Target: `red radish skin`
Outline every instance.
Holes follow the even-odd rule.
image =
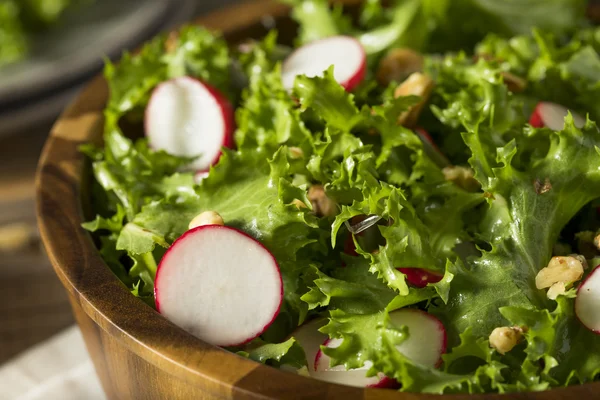
[[[440,149],[435,142],[431,136],[425,129],[421,128],[417,128],[415,131],[425,146],[429,147],[430,151],[426,153],[441,167],[444,167],[450,165],[450,162],[444,153]],[[424,150],[427,151],[427,149]]]
[[[358,254],[356,250],[356,247],[353,240],[352,234],[348,233],[348,234],[344,243],[344,253],[348,255],[356,257]]]
[[[366,54],[360,42],[351,36],[333,36],[309,43],[297,49],[287,57],[282,66],[282,79],[284,87],[288,90],[292,90],[296,76],[305,75],[309,77],[320,76],[332,65],[334,66],[334,79],[348,91],[351,91],[364,80],[366,73]]]
[[[158,85],[152,93],[144,118],[145,132],[151,147],[157,150],[163,150],[175,155],[191,157],[200,156],[190,164],[189,169],[200,172],[209,170],[210,166],[217,163],[221,155],[221,147],[231,148],[234,146],[233,135],[235,127],[234,109],[226,97],[215,88],[201,81],[191,77],[185,76],[169,80]]]
[[[231,227],[216,225],[204,225],[189,230],[174,242],[158,264],[154,292],[157,311],[192,334],[212,344],[224,347],[240,346],[249,342],[263,333],[274,321],[279,313],[283,300],[283,284],[278,264],[273,256],[262,244],[243,232]],[[197,274],[194,280],[193,272]]]
[[[422,288],[426,287],[430,283],[436,283],[440,281],[444,276],[439,273],[419,268],[397,268],[397,270],[404,274],[408,283],[417,288]]]
[[[580,322],[588,329],[593,332],[600,335],[600,265],[595,268],[581,284],[577,291],[577,296],[575,300],[575,313]]]
[[[539,102],[536,106],[530,118],[529,123],[532,127],[539,128],[546,127],[555,131],[563,130],[564,126],[564,119],[568,114],[569,110],[565,107],[556,103],[546,102]],[[573,117],[574,123],[577,128],[582,128],[585,124],[586,120],[580,115],[572,111],[571,112]]]

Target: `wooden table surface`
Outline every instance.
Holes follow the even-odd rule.
[[[50,126],[36,128],[33,132],[22,133],[0,138],[0,363],[30,346],[48,337],[73,323],[67,298],[41,247],[37,233],[34,209],[34,174],[37,159]]]
[[[68,300],[41,247],[36,226],[34,197],[35,193],[34,180],[36,164],[46,136],[52,124],[30,128],[25,132],[21,132],[0,136],[0,364],[29,347],[47,338],[74,323]],[[236,2],[236,0],[198,0],[197,15]]]

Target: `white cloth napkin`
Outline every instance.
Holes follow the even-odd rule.
[[[106,400],[78,327],[73,326],[28,350],[15,358],[0,366],[0,398],[10,400]]]

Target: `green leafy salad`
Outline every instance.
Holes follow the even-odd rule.
[[[600,130],[600,30],[586,20],[584,0],[398,0],[384,6],[380,0],[367,0],[352,16],[339,6],[330,7],[325,0],[286,0],[299,27],[296,37],[286,41],[273,29],[261,40],[229,44],[218,34],[193,25],[151,40],[137,54],[125,54],[118,64],[107,63],[104,73],[111,93],[105,110],[104,147],[85,145],[82,149],[91,160],[95,178],[90,191],[95,218],[83,225],[93,233],[104,261],[133,294],[197,337],[260,362],[330,382],[429,393],[464,393],[538,391],[600,379],[600,274],[595,268],[600,262]]]
[[[92,0],[0,0],[0,66],[22,60],[26,57],[31,46],[31,35],[45,30],[58,23],[61,16],[69,9],[84,3],[90,2]]]

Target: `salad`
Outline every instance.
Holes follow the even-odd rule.
[[[273,29],[262,39],[229,46],[221,35],[192,25],[154,39],[135,54],[125,54],[118,65],[107,63],[104,73],[111,92],[105,111],[104,146],[83,145],[82,150],[91,159],[94,178],[90,195],[96,217],[83,225],[92,232],[105,262],[132,293],[179,326],[202,339],[253,360],[326,381],[362,387],[386,387],[408,392],[461,393],[536,391],[599,380],[600,372],[600,215],[600,132],[595,122],[600,116],[600,30],[585,19],[585,1],[398,0],[386,7],[378,0],[366,0],[354,18],[323,0],[288,0],[300,29],[293,41],[283,42]]]
[[[19,61],[26,57],[31,46],[31,35],[35,34],[48,29],[57,24],[64,13],[68,10],[91,1],[92,0],[2,0],[0,3],[0,66],[1,66]]]

